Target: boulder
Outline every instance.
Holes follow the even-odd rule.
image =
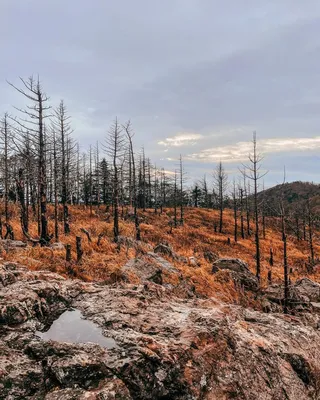
[[[188,264],[193,267],[200,267],[200,263],[196,257],[194,256],[192,256],[188,258]]]
[[[174,251],[171,246],[167,243],[159,243],[154,249],[154,253],[171,258],[173,260],[186,264],[190,263],[190,261],[187,257],[183,256],[181,256]]]
[[[170,257],[174,259],[178,258],[177,254],[173,251],[172,247],[168,244],[160,243],[154,249],[154,253]]]
[[[213,263],[212,269],[212,273],[216,273],[219,271],[226,270],[230,271],[232,277],[236,284],[238,284],[248,290],[255,291],[259,290],[259,285],[258,281],[256,277],[249,269],[247,264],[243,260],[237,259],[232,259],[222,258],[224,259],[219,259]]]
[[[294,285],[294,290],[298,298],[299,298],[303,301],[304,300],[310,302],[320,302],[320,284],[317,283],[308,278],[303,278],[298,280],[297,280]]]
[[[27,243],[17,240],[3,239],[1,240],[0,241],[0,246],[1,244],[3,248],[7,250],[14,249],[23,249],[27,247]]]
[[[123,266],[121,270],[124,274],[125,280],[130,281],[130,274],[137,276],[140,282],[149,281],[162,285],[163,281],[163,276],[167,276],[174,275],[181,278],[181,273],[169,262],[157,254],[152,252],[148,252],[147,254],[137,258],[131,260]]]
[[[294,284],[289,287],[289,297],[290,305],[293,306],[303,305],[308,306],[313,305],[309,303],[315,304],[320,303],[320,285],[308,278],[304,278],[297,280]],[[284,287],[285,286],[281,285],[274,284],[267,287],[263,292],[266,298],[273,302],[280,304],[284,302]]]
[[[270,285],[263,291],[265,298],[272,302],[277,303],[279,304],[283,302],[284,294],[284,289],[282,285],[274,284]]]
[[[218,260],[219,258],[219,256],[215,253],[211,251],[207,250],[208,251],[204,251],[203,255],[206,261],[212,263]]]
[[[51,248],[54,250],[63,251],[65,250],[65,245],[61,242],[55,242],[51,244],[50,247]]]

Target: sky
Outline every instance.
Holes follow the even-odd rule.
[[[264,177],[266,187],[282,182],[284,165],[288,182],[298,180],[319,182],[320,158],[320,2],[316,0],[303,1],[299,0],[116,0],[0,0],[0,113],[16,113],[12,106],[20,106],[24,99],[7,84],[7,80],[19,86],[19,78],[38,74],[53,107],[63,98],[73,119],[74,135],[84,151],[91,144],[104,141],[109,127],[116,116],[122,122],[131,119],[135,132],[135,147],[138,152],[143,146],[146,153],[156,165],[170,171],[178,167],[178,158],[181,153],[189,182],[205,176],[211,181],[212,171],[220,160],[231,177],[238,175],[238,167],[245,163],[252,148],[252,132],[257,132],[259,150],[263,156],[262,169],[270,172]]]

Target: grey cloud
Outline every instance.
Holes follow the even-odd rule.
[[[185,155],[213,147],[222,147],[249,140],[253,129],[257,129],[259,138],[298,138],[318,136],[320,123],[319,110],[320,4],[317,0],[310,0],[306,3],[299,0],[227,0],[223,2],[216,0],[166,0],[155,2],[149,0],[89,1],[2,0],[0,4],[0,48],[2,56],[0,67],[0,112],[6,111],[13,104],[19,105],[22,99],[6,85],[5,78],[17,83],[17,77],[40,73],[45,89],[55,104],[63,97],[73,117],[77,136],[84,145],[103,139],[109,124],[116,115],[122,120],[131,118],[135,126],[137,147],[145,146],[147,152],[159,164],[161,159],[177,157],[180,151]],[[157,143],[181,134],[202,135],[202,140],[173,148],[165,148]],[[307,178],[309,163],[301,153],[294,155],[305,163],[296,174]],[[187,165],[198,175],[213,165],[199,165],[194,161]],[[284,160],[294,168],[289,154],[285,154]],[[165,168],[174,167],[174,162],[163,161]],[[277,156],[269,155],[272,161]],[[280,168],[275,161],[274,168]]]

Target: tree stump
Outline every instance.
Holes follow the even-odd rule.
[[[80,236],[76,236],[76,245],[77,259],[77,263],[81,263],[83,254],[82,243],[82,238]]]

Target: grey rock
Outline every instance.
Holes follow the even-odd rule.
[[[129,281],[129,274],[133,274],[137,276],[141,282],[150,281],[161,285],[163,282],[163,275],[176,275],[181,277],[181,273],[169,262],[157,254],[152,252],[148,252],[147,254],[137,258],[131,260],[126,264],[122,267],[122,271]]]
[[[204,257],[207,262],[211,262],[212,263],[218,260],[219,258],[219,256],[215,253],[211,251],[207,250],[208,251],[204,251]]]
[[[311,306],[311,302],[315,304],[320,303],[320,285],[313,281],[308,278],[304,278],[297,280],[294,284],[289,287],[289,300],[291,305],[296,307],[300,305]],[[283,303],[284,299],[284,286],[275,284],[267,287],[263,292],[266,298],[273,302],[278,303]]]
[[[198,260],[195,256],[192,256],[188,258],[188,262],[190,266],[194,267],[198,267],[200,266],[200,262]]]
[[[221,399],[302,400],[318,398],[320,359],[320,332],[307,324],[300,317],[278,314],[267,314],[220,302],[216,299],[178,298],[172,295],[172,291],[149,281],[139,285],[125,283],[110,286],[60,279],[54,274],[42,271],[32,279],[32,273],[18,267],[14,271],[16,280],[1,289],[0,308],[7,307],[9,302],[17,308],[22,307],[27,318],[18,318],[20,322],[12,325],[2,324],[0,328],[0,397],[6,399],[44,399],[48,400],[97,399],[149,400],[154,399],[201,400]],[[67,305],[80,310],[85,317],[99,325],[104,335],[115,339],[118,347],[110,349],[105,349],[96,344],[61,343],[53,341],[44,342],[35,335],[36,330],[51,323]],[[174,267],[164,263],[163,270],[172,273]],[[40,302],[46,305],[40,313],[36,305]],[[148,261],[163,262],[151,255]]]
[[[213,263],[212,269],[212,273],[216,273],[219,271],[227,270],[230,271],[232,277],[235,283],[248,290],[255,291],[259,290],[259,285],[258,281],[256,277],[249,269],[247,263],[239,259],[229,259],[225,258],[223,259],[219,259]]]
[[[295,282],[294,287],[295,292],[297,296],[298,297],[302,299],[306,299],[311,302],[320,302],[320,284],[317,283],[308,278],[302,278]]]
[[[50,247],[51,248],[54,250],[63,251],[65,250],[65,245],[61,242],[55,242],[51,244]]]
[[[4,239],[0,239],[0,247],[6,250],[7,251],[22,251],[27,247],[27,243],[17,240]]]

